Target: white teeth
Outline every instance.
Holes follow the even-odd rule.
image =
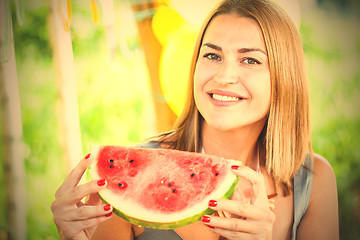
[[[238,97],[228,96],[220,95],[216,94],[212,94],[212,98],[220,101],[236,101],[240,99]]]

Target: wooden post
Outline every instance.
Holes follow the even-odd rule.
[[[147,65],[150,77],[153,98],[156,114],[156,125],[159,132],[167,131],[171,130],[176,119],[176,115],[172,111],[168,105],[164,97],[160,86],[159,77],[159,63],[162,49],[161,45],[154,34],[151,24],[152,18],[152,12],[154,12],[156,7],[162,3],[153,2],[150,0],[131,0],[132,4],[132,9],[135,15],[138,30],[141,44],[145,54],[146,63]]]
[[[83,156],[80,129],[76,84],[75,72],[71,36],[67,24],[64,24],[64,15],[67,14],[64,10],[61,10],[60,1],[56,0],[51,0],[51,14],[49,18],[50,20],[50,31],[51,42],[53,49],[53,57],[57,72],[57,80],[60,97],[60,109],[59,113],[60,121],[60,131],[62,135],[62,139],[66,162],[68,170],[72,169]]]
[[[2,111],[3,127],[3,136],[4,164],[6,188],[7,206],[1,206],[1,208],[7,211],[8,227],[8,239],[26,239],[26,202],[25,173],[23,156],[22,127],[21,110],[17,76],[15,55],[11,21],[10,19],[10,54],[8,57],[8,61],[0,64],[0,90]],[[1,48],[7,47],[1,41]],[[2,6],[3,0],[0,0]]]

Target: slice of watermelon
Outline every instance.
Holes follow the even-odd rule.
[[[106,146],[94,145],[91,149],[91,157],[95,160],[88,169],[88,180],[97,179],[106,179],[108,184],[106,188],[98,193],[105,202],[112,204],[115,214],[134,224],[152,228],[165,229],[177,228],[199,220],[203,215],[214,213],[208,206],[209,200],[216,198],[230,198],[234,192],[239,179],[231,170],[231,165],[238,164],[236,160],[226,160],[219,157],[202,154],[176,150],[141,148],[117,146]]]

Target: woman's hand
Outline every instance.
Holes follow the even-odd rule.
[[[98,224],[108,219],[112,213],[112,206],[103,204],[97,193],[107,185],[104,179],[92,181],[82,185],[78,185],[87,167],[91,164],[90,155],[89,153],[85,158],[83,158],[67,177],[63,183],[58,189],[55,194],[55,199],[51,206],[51,209],[53,213],[53,220],[57,227],[60,239],[74,239],[79,240],[86,239],[90,239],[95,231]],[[89,195],[88,201],[84,204],[81,200]]]
[[[272,231],[275,218],[274,213],[270,210],[271,206],[269,203],[266,193],[264,179],[262,175],[245,166],[234,166],[233,169],[234,173],[246,179],[250,182],[251,188],[250,201],[244,201],[244,199],[237,198],[236,196],[230,200],[223,199],[211,200],[209,203],[209,207],[214,210],[220,212],[219,216],[203,216],[202,221],[220,235],[228,239],[240,239],[244,240],[249,239],[272,239]]]

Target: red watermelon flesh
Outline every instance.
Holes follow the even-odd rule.
[[[118,146],[93,146],[91,156],[97,160],[92,164],[94,170],[90,171],[91,179],[102,178],[106,179],[108,184],[105,191],[100,192],[100,196],[114,207],[115,211],[118,215],[131,222],[140,225],[157,228],[172,228],[188,224],[197,220],[209,211],[207,204],[210,199],[223,197],[230,198],[235,189],[237,178],[231,171],[230,165],[234,164],[234,161],[229,161],[218,157],[197,153],[174,150],[141,148]]]

